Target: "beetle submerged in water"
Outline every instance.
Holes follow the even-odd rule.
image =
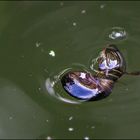
[[[68,94],[78,99],[90,101],[93,101],[102,99],[110,95],[110,94],[115,83],[123,74],[138,75],[140,74],[140,72],[134,72],[130,73],[126,72],[126,65],[125,60],[122,54],[115,45],[112,44],[103,49],[100,53],[95,62],[93,66],[93,69],[95,73],[93,76],[91,73],[84,71],[69,71],[68,73],[64,74],[62,78],[61,77],[61,82],[64,89]],[[95,64],[97,68],[97,69],[94,68]]]

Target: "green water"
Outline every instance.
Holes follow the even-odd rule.
[[[120,79],[116,84],[111,95],[106,99],[96,102],[85,103],[76,105],[64,102],[56,99],[49,94],[45,87],[45,80],[51,76],[55,75],[75,63],[83,65],[89,69],[91,59],[96,57],[105,45],[111,43],[115,43],[125,56],[127,63],[127,71],[140,70],[140,64],[139,60],[140,50],[140,2],[110,2],[98,2],[94,1],[86,2],[82,1],[72,2],[62,2],[58,1],[50,2],[33,2],[27,1],[17,2],[4,2],[0,1],[0,65],[1,63],[0,72],[0,138],[50,138],[54,139],[71,138],[87,139],[102,138],[140,138],[140,81],[140,77],[125,76]],[[120,27],[124,28],[127,34],[125,39],[115,40],[110,39],[109,36],[112,27]],[[60,92],[64,92],[61,87],[57,90]],[[55,53],[50,53],[51,51]]]

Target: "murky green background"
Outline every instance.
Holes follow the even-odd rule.
[[[120,2],[98,2],[94,1],[86,2],[82,1],[72,2],[59,2],[61,1],[45,2],[32,1],[12,2],[9,1],[5,2],[0,1],[0,5],[0,138],[44,138],[48,139],[52,138],[77,138],[81,139],[106,138],[140,138],[140,77],[125,76],[120,79],[116,84],[111,95],[107,98],[97,102],[93,102],[76,105],[63,102],[51,97],[45,88],[45,80],[51,75],[56,74],[68,67],[73,63],[81,64],[89,67],[91,58],[95,58],[105,45],[111,43],[115,43],[125,56],[127,63],[127,71],[140,70],[140,2]],[[112,27],[123,27],[127,33],[126,39],[118,40],[112,40],[108,37]],[[50,51],[55,51],[55,56],[51,55]]]

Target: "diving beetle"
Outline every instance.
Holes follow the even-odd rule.
[[[62,77],[61,82],[63,87],[68,94],[78,99],[85,100],[99,100],[106,97],[107,96],[111,93],[114,83],[113,81],[108,79],[102,78],[100,78],[95,75],[95,76],[90,73],[82,71],[71,71],[67,73]]]
[[[102,99],[110,95],[110,93],[111,93],[115,83],[123,74],[136,75],[140,75],[140,72],[132,72],[130,73],[126,72],[126,63],[124,58],[122,54],[116,46],[117,45],[112,44],[110,45],[109,45],[102,50],[99,55],[96,59],[96,63],[93,65],[93,69],[95,73],[96,74],[91,74],[90,72],[84,71],[70,71],[63,75],[61,79],[61,82],[62,86],[67,93],[72,96],[78,99],[83,100],[90,101],[94,101]],[[97,65],[97,69],[94,69],[94,65]]]
[[[109,45],[102,50],[97,58],[96,58],[95,62],[96,63],[92,66],[94,67],[95,64],[98,64],[97,65],[98,70],[97,68],[97,70],[93,68],[94,69],[94,71],[99,75],[103,75],[101,74],[105,75],[106,78],[115,81],[121,77],[122,75],[126,73],[126,63],[124,58],[122,54],[116,46],[117,45],[112,44],[110,45]]]

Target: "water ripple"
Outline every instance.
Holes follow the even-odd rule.
[[[55,98],[66,103],[73,104],[81,104],[82,102],[86,102],[84,101],[78,100],[68,95],[63,89],[61,83],[61,78],[65,73],[69,72],[69,71],[74,69],[74,70],[78,69],[76,70],[80,69],[81,70],[87,71],[85,67],[80,64],[79,65],[75,63],[74,65],[73,63],[73,66],[63,70],[62,71],[55,75],[49,76],[50,77],[46,79],[45,84],[46,89],[49,94],[50,95]]]

